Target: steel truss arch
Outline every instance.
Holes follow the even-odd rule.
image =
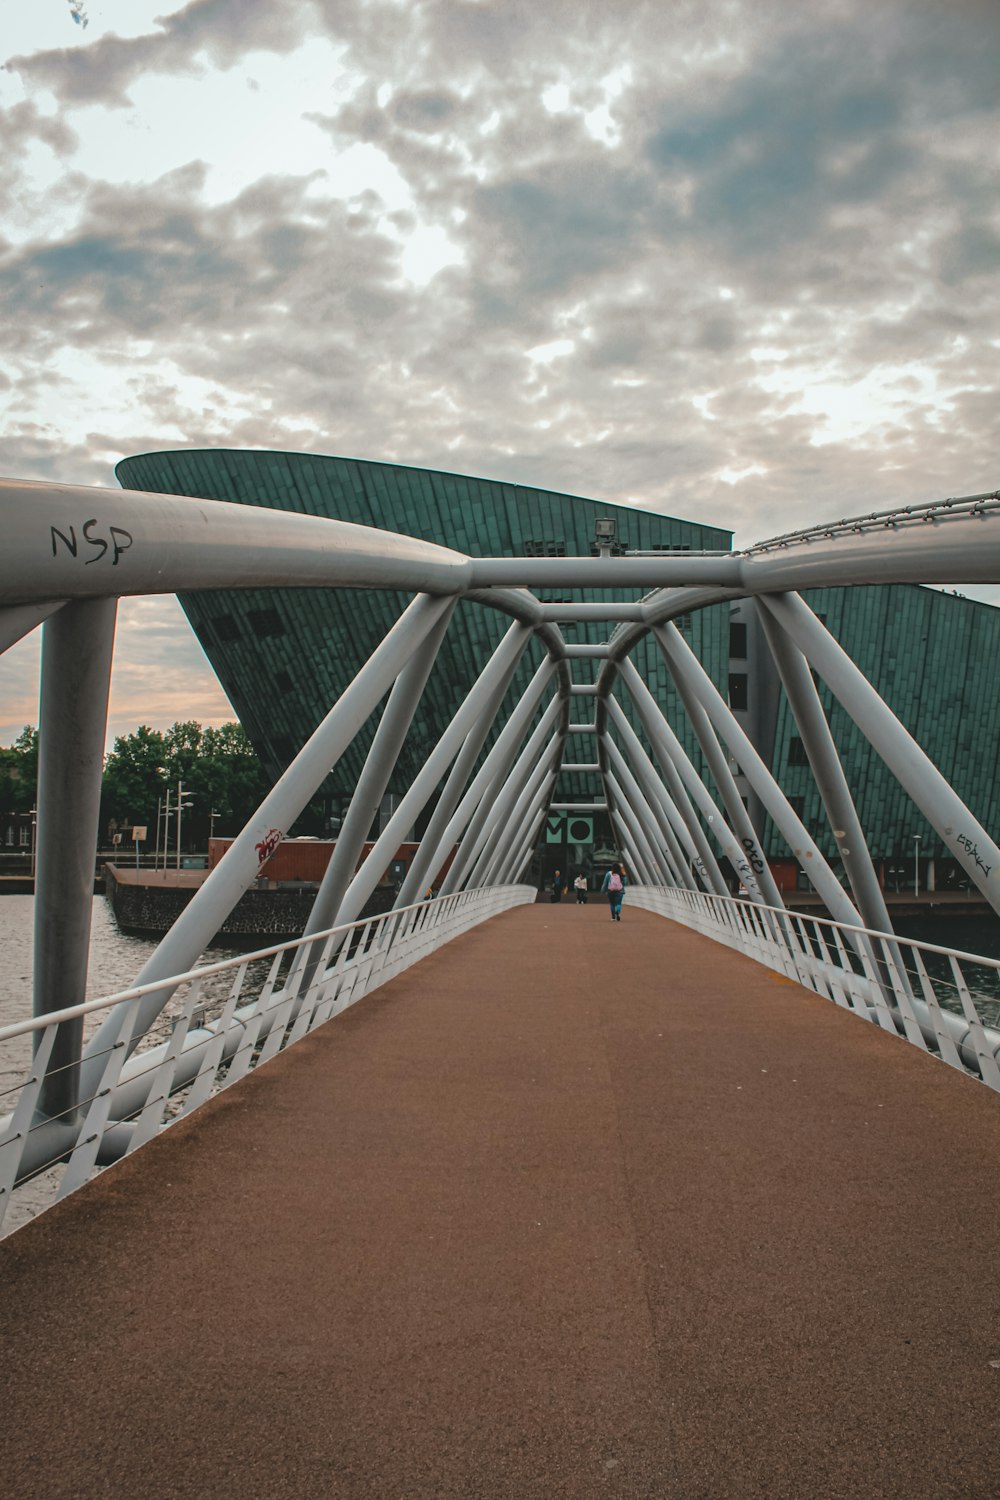
[[[1000,913],[1000,849],[801,597],[800,589],[870,583],[976,583],[1000,581],[1000,493],[869,516],[772,540],[742,552],[577,557],[477,558],[412,537],[346,522],[188,498],[4,480],[0,486],[9,549],[0,583],[0,650],[43,622],[41,754],[34,1013],[45,1017],[83,1004],[89,934],[87,868],[94,848],[117,598],[135,594],[279,586],[397,590],[411,597],[408,606],[337,700],[139,974],[134,1005],[113,1011],[84,1050],[77,1017],[62,1022],[51,1043],[36,1106],[47,1123],[17,1170],[24,1176],[75,1127],[81,1100],[99,1091],[110,1048],[131,1052],[171,995],[169,979],[189,969],[337,760],[384,703],[363,776],[307,930],[309,939],[352,926],[406,830],[433,804],[425,841],[396,902],[408,911],[433,880],[448,898],[520,884],[561,773],[598,773],[606,810],[634,873],[648,886],[726,900],[725,861],[737,874],[762,934],[794,953],[798,941],[731,768],[735,762],[822,896],[839,931],[859,933],[855,954],[870,968],[874,994],[887,993],[886,958],[874,959],[864,932],[891,933],[861,829],[810,674],[823,679],[992,906]],[[673,623],[678,616],[747,597],[755,600],[851,883],[848,894],[734,714]],[[458,601],[497,611],[511,624],[434,746],[366,862],[356,869],[375,805],[384,793]],[[702,779],[630,657],[649,635],[656,641],[715,787]],[[339,940],[311,953],[295,984],[307,988],[339,960]],[[566,642],[563,624],[602,621],[613,627],[605,643]],[[552,603],[537,598],[535,588],[604,590],[610,598]],[[539,647],[541,659],[519,700],[507,702],[518,664]],[[574,663],[593,662],[592,681],[574,678]],[[596,748],[575,753],[581,737]]]

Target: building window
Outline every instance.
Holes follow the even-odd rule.
[[[729,628],[729,653],[731,658],[747,659],[747,624],[740,622],[731,622]]]
[[[15,842],[13,825],[8,825],[6,840],[7,845],[13,846],[14,842]]]
[[[794,735],[789,738],[788,749],[788,766],[807,766],[809,762],[802,739],[798,735]]]
[[[787,799],[793,811],[801,820],[804,815],[804,806],[805,800],[803,795],[790,795]]]
[[[257,638],[266,638],[283,636],[286,632],[285,624],[277,610],[273,607],[264,609],[248,611],[246,618],[249,626]]]
[[[19,830],[19,843],[22,848],[30,847],[31,837],[31,832],[30,827],[26,824],[22,824]]]
[[[734,712],[745,711],[748,707],[748,677],[746,673],[729,673],[729,706]]]
[[[214,629],[216,637],[220,642],[234,642],[240,638],[240,632],[236,622],[231,614],[225,613],[216,616],[211,619],[210,624]]]
[[[281,670],[275,674],[275,684],[278,690],[281,694],[285,694],[291,691],[293,687],[292,679],[289,673],[285,670]]]

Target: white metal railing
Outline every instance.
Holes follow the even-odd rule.
[[[660,887],[633,886],[628,894],[631,903],[678,922],[747,955],[809,989],[973,1076],[1000,1092],[1000,960],[737,899]]]
[[[507,886],[458,892],[174,976],[37,1019],[0,1028],[0,1055],[14,1063],[0,1073],[0,1111],[13,1111],[0,1120],[0,1228],[7,1231],[84,1184],[98,1167],[136,1150],[172,1122],[196,1108],[457,935],[511,907],[536,900],[535,887]],[[70,1121],[38,1116],[37,1105],[59,1024],[82,1017],[87,1032],[116,1011],[121,1017],[118,1037],[91,1066],[89,1087]],[[128,1043],[142,997],[165,993],[169,998],[157,1022],[134,1046]],[[21,1046],[24,1058],[11,1057]]]

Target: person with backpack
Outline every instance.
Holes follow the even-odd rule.
[[[602,891],[607,893],[612,921],[621,921],[621,908],[625,889],[627,884],[623,868],[617,864],[613,864],[605,876],[601,887]]]

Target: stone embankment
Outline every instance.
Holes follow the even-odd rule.
[[[107,864],[104,889],[120,929],[130,933],[159,934],[166,932],[190,901],[207,876],[207,871],[138,871]],[[315,884],[294,888],[255,889],[246,892],[220,928],[220,935],[244,938],[286,938],[302,934],[316,894]],[[377,889],[363,911],[362,916],[374,915],[389,909],[396,893],[391,885]]]

